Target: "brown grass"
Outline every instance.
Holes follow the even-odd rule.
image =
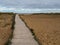
[[[40,44],[41,43],[43,45],[60,45],[60,14],[56,15],[58,14],[49,14],[45,15],[47,14],[42,14],[36,15],[38,14],[34,15],[36,14],[32,15],[33,14],[29,15],[31,14],[28,15],[24,14],[26,15],[22,15],[20,16],[28,26],[30,29],[33,29],[33,31],[35,34]]]
[[[11,26],[12,28],[12,24],[13,20],[12,22],[13,16],[13,14],[7,13],[0,13],[0,45],[5,45],[6,42],[7,44],[7,40],[8,42],[10,35],[11,37],[12,31]]]

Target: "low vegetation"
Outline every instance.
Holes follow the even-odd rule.
[[[12,13],[0,13],[0,45],[8,45],[8,43],[10,39],[12,33],[12,29],[13,17],[14,14]]]
[[[25,22],[26,26],[28,26],[30,30],[34,31],[31,33],[34,33],[34,35],[37,39],[40,44],[41,45],[60,45],[60,14],[59,13],[53,14],[54,13],[49,14],[45,13],[47,14],[40,13],[42,14],[26,14],[28,15],[25,14],[21,15],[20,13],[20,18]]]

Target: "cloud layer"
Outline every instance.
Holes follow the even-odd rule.
[[[0,5],[8,7],[12,7],[21,8],[60,8],[60,0],[0,0]]]
[[[21,13],[26,12],[24,13],[29,12],[27,13],[32,12],[42,12],[46,11],[44,12],[51,11],[51,10],[55,12],[60,12],[60,0],[0,0],[0,11],[15,12],[20,12]]]
[[[2,7],[0,5],[0,12],[9,12],[20,13],[46,13],[55,12],[53,13],[58,12],[60,12],[60,9],[25,9],[21,8],[17,9],[18,8],[14,8]]]

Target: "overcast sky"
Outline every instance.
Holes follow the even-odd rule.
[[[0,0],[0,8],[1,10],[0,11],[7,8],[12,10],[17,9],[15,10],[20,9],[60,9],[60,0]],[[2,8],[3,8],[3,9],[2,10]]]

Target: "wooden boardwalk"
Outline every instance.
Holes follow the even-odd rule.
[[[12,39],[12,44],[10,45],[39,45],[35,39],[34,41],[34,36],[32,35],[30,31],[26,26],[23,21],[19,18],[18,13],[15,18],[15,22],[16,22],[14,31],[13,35],[14,35]]]

